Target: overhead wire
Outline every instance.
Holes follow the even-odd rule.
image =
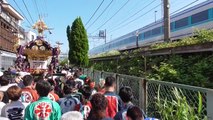
[[[137,20],[143,16],[147,14],[161,5],[161,3],[157,5],[145,13],[132,20],[121,26],[109,32],[110,34],[112,32],[120,29],[133,22],[136,20]]]
[[[107,6],[106,8],[105,6],[105,8],[99,16],[94,20],[92,24],[91,24],[86,28],[88,29],[99,19],[110,6],[112,4],[113,0],[111,0],[111,1]]]
[[[140,0],[137,2],[133,1],[133,3],[135,3],[130,9],[129,7],[128,13],[124,14],[123,15],[123,16],[119,17],[123,19],[120,19],[113,23],[118,23],[125,19],[125,18],[130,17],[127,15],[130,15],[136,12],[133,10],[136,10],[136,6],[140,6],[140,9],[142,5],[141,4],[141,3],[145,4],[147,2],[149,1],[147,1],[144,3],[143,2],[145,1]],[[112,28],[118,25],[114,24],[114,26],[110,25],[106,28],[107,30]]]
[[[41,15],[39,10],[37,2],[36,1],[38,0],[33,0],[35,4],[35,6],[37,10],[39,19],[40,19],[41,16],[39,15]]]
[[[133,17],[146,8],[155,2],[157,0],[154,0],[148,4],[141,9],[136,12],[126,19],[122,21],[118,24],[115,26],[119,26],[125,22]],[[114,26],[110,28],[116,27]]]
[[[23,15],[31,27],[32,25],[28,19],[25,15],[24,13],[19,6],[15,0],[13,0],[17,7]]]
[[[183,9],[184,9],[189,6],[199,1],[200,0],[196,0],[182,7],[175,11],[170,14],[171,15],[173,15]]]
[[[99,5],[98,7],[90,18],[86,23],[85,26],[87,25],[94,16],[99,9],[102,5],[104,1],[105,0],[102,0],[102,1]]]
[[[118,10],[119,11],[117,11],[105,22],[94,31],[90,34],[92,34],[98,30],[102,27],[107,23],[121,11],[129,2],[131,0],[127,0]]]
[[[46,10],[45,4],[46,6],[45,1],[46,0],[40,0],[43,2],[38,2],[41,4],[38,4],[41,16],[41,17],[45,18],[43,17],[46,17],[46,12],[45,8]]]
[[[24,1],[25,0],[22,0],[23,3],[26,9],[28,14],[30,17],[32,23],[34,23],[34,21],[32,17],[26,4]]]

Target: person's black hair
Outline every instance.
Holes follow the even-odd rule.
[[[25,75],[23,78],[23,83],[26,87],[27,86],[31,85],[34,80],[32,75]]]
[[[78,78],[79,78],[80,74],[79,72],[75,72],[73,76],[73,77]]]
[[[56,84],[53,79],[48,79],[47,81],[49,82],[51,86],[51,90],[53,90],[55,88]]]
[[[125,86],[121,87],[119,91],[119,95],[123,102],[126,103],[132,101],[133,97],[132,89],[128,86]]]
[[[7,92],[3,92],[4,94],[2,101],[3,102],[6,104],[7,103],[9,103],[9,98]]]
[[[38,77],[34,77],[34,83],[37,83],[42,80],[42,79]]]
[[[107,106],[108,106],[108,102],[106,97],[102,94],[101,93],[97,93],[93,95],[90,101],[92,106],[92,110],[95,111],[102,111],[106,110]]]
[[[10,75],[12,74],[8,71],[4,71],[3,74],[6,75]]]
[[[131,118],[133,120],[143,120],[144,116],[143,117],[143,113],[139,107],[135,106],[131,107],[129,107],[127,111],[127,116]]]
[[[90,97],[92,93],[92,91],[90,87],[91,86],[86,85],[84,86],[80,89],[80,91],[83,95],[85,99],[89,100]]]
[[[75,90],[75,85],[76,85],[75,81],[70,81],[67,85],[66,83],[63,90],[64,92],[64,94],[71,94],[73,90],[74,88]]]
[[[105,82],[105,86],[107,87],[109,87],[114,86],[112,85],[116,83],[116,80],[113,76],[110,76],[106,77]]]
[[[82,68],[77,69],[80,71],[78,72],[83,72],[82,69]]]
[[[49,93],[51,90],[51,86],[49,82],[43,80],[39,80],[41,81],[37,82],[36,87],[37,88],[35,88],[40,97],[46,97]]]
[[[10,80],[8,76],[4,75],[0,77],[0,84],[1,86],[5,86],[9,84]]]

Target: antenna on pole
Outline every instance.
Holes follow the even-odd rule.
[[[99,30],[99,33],[97,37],[97,35],[95,36],[88,35],[90,36],[87,36],[93,39],[104,39],[105,41],[105,45],[106,43],[106,29],[104,30]]]
[[[56,43],[58,46],[59,48],[61,44],[62,45],[64,44],[58,41]]]

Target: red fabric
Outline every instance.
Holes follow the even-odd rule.
[[[108,105],[106,109],[106,116],[111,118],[115,118],[114,117],[118,111],[118,98],[115,96],[104,96],[106,97],[108,101]]]
[[[59,96],[52,91],[51,91],[48,96],[50,99],[54,101],[58,101],[59,100]]]
[[[39,97],[39,95],[38,95],[36,90],[26,87],[24,88],[22,88],[22,93],[25,91],[29,92],[29,94],[30,92],[33,98],[33,101],[31,102],[37,101]]]
[[[90,101],[89,101],[85,104],[88,106],[92,109],[92,106]]]

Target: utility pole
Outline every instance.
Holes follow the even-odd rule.
[[[154,16],[155,14],[155,24],[156,22],[156,15],[157,11],[156,10]]]
[[[136,36],[136,45],[137,49],[139,46],[138,42],[140,41],[138,41],[139,37],[138,39],[139,35],[139,31],[137,30],[135,34]]]
[[[170,20],[169,11],[170,7],[169,0],[164,0],[164,4],[163,2],[164,6],[164,41],[169,42],[170,40]]]
[[[104,32],[105,43],[106,45],[106,28]]]

